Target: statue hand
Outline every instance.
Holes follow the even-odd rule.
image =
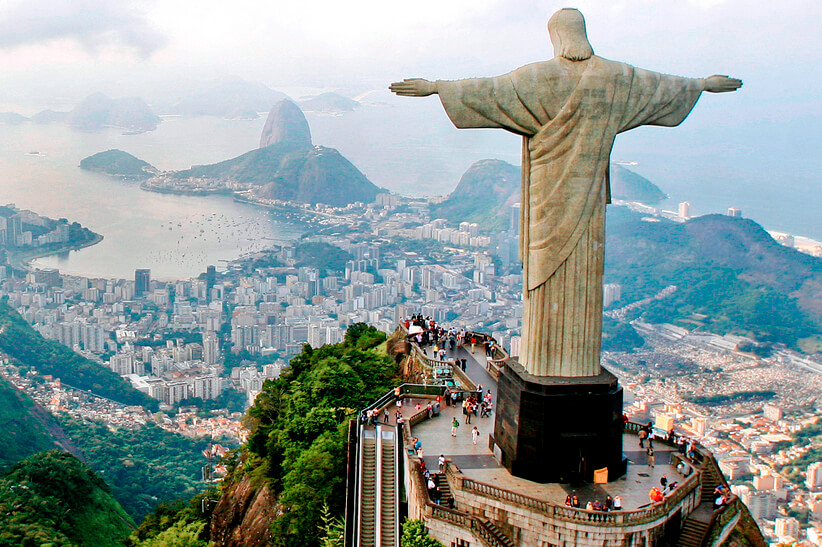
[[[726,75],[713,75],[704,79],[705,85],[705,91],[715,93],[719,93],[736,91],[738,89],[743,85],[741,80],[729,77]]]
[[[389,90],[400,96],[423,97],[438,93],[436,83],[420,78],[405,79],[401,82],[392,83],[389,87]]]

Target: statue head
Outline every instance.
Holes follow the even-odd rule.
[[[580,61],[590,58],[594,53],[587,36],[584,17],[579,10],[571,8],[564,8],[553,14],[548,23],[548,28],[552,44],[553,44],[555,57],[562,57],[574,61]]]

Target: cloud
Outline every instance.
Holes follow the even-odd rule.
[[[69,40],[77,43],[92,54],[104,47],[111,47],[132,50],[142,57],[148,57],[166,43],[166,37],[150,24],[144,12],[136,7],[135,2],[128,0],[20,0],[0,10],[0,49],[11,49],[23,46],[46,44],[63,40]]]

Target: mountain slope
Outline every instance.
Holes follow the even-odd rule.
[[[5,298],[0,301],[0,351],[8,355],[13,364],[32,367],[44,375],[52,375],[62,379],[64,383],[76,388],[89,390],[98,395],[129,405],[140,405],[156,411],[158,403],[143,393],[133,388],[129,382],[107,368],[80,355],[58,342],[45,339],[36,331],[8,304],[8,300]]]
[[[17,463],[11,471],[0,479],[0,545],[91,545],[103,547],[121,545],[134,527],[134,523],[110,494],[106,485],[93,471],[70,454],[54,450],[40,453]]]
[[[610,175],[611,195],[612,199],[631,201],[637,201],[651,205],[658,203],[667,198],[667,195],[649,180],[634,172],[618,164],[612,162],[610,165]]]
[[[432,216],[447,219],[450,223],[467,222],[477,222],[485,230],[508,228],[511,205],[520,201],[521,176],[520,168],[503,161],[490,159],[476,162],[464,173],[455,189],[444,202],[430,206]]]
[[[0,453],[0,472],[20,460],[40,451],[58,448],[79,454],[77,449],[59,425],[49,413],[20,390],[10,384],[4,379],[0,377],[0,423],[4,425],[0,430],[0,445],[3,449]]]
[[[334,206],[342,206],[357,201],[372,202],[380,189],[372,183],[352,164],[336,150],[319,146],[308,148],[287,141],[254,150],[235,158],[211,165],[199,166],[172,174],[175,179],[198,178],[239,182],[256,186],[255,195],[263,198],[296,201],[303,203],[322,203]]]
[[[646,319],[656,322],[690,319],[693,314],[708,315],[704,322],[712,331],[748,334],[766,341],[776,341],[794,345],[802,338],[819,334],[822,321],[822,260],[780,245],[760,226],[752,220],[716,215],[695,218],[682,224],[656,219],[652,223],[623,207],[610,207],[608,212],[605,274],[607,282],[623,284],[623,300],[628,302],[652,295],[671,284],[679,287],[673,295],[645,306]]]
[[[233,81],[202,88],[186,96],[170,109],[174,113],[191,116],[209,115],[227,117],[234,117],[239,112],[259,112],[268,111],[272,105],[287,97],[283,93],[273,90],[262,84],[253,82]]]

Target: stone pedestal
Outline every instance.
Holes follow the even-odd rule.
[[[616,377],[604,369],[599,375],[591,377],[538,377],[530,374],[512,358],[503,368],[498,379],[497,404],[493,443],[495,452],[503,465],[515,476],[541,483],[556,482],[592,481],[595,469],[608,468],[608,480],[612,481],[625,474],[627,462],[622,453],[622,414],[623,394]]]

